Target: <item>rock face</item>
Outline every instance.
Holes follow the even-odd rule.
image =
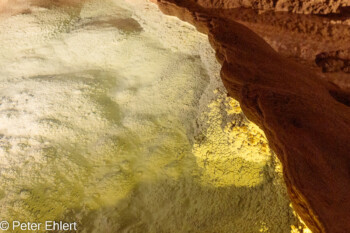
[[[242,6],[256,8],[254,3],[265,3],[275,10],[284,9],[293,12],[316,13],[327,13],[340,11],[341,7],[349,5],[349,1],[262,1],[232,1],[158,0],[157,4],[164,13],[176,16],[196,26],[199,31],[208,34],[210,42],[216,51],[217,58],[222,65],[221,75],[224,84],[231,96],[240,101],[242,108],[249,119],[259,125],[265,132],[271,147],[276,152],[284,167],[284,176],[294,208],[314,233],[345,233],[350,231],[350,143],[350,98],[348,68],[348,54],[349,38],[342,37],[342,33],[349,34],[345,14],[335,17],[339,21],[331,23],[334,18],[327,18],[323,21],[319,18],[299,16],[282,17],[282,21],[274,20],[281,23],[273,24],[270,28],[280,28],[284,25],[293,25],[293,17],[306,22],[318,26],[313,29],[306,26],[304,31],[294,27],[286,28],[288,40],[283,40],[283,35],[278,35],[282,30],[269,34],[263,16],[253,20],[252,12],[245,14],[246,11],[215,9]],[[318,42],[309,38],[323,37],[318,33],[311,33],[326,27],[321,23],[317,24],[318,20],[342,26],[329,28],[340,31],[336,35],[340,38],[335,46],[323,40],[325,47],[318,46]],[[306,53],[295,53],[288,50],[288,45],[301,43],[304,39],[306,43],[304,48],[310,48]],[[315,58],[317,63],[325,71],[340,71],[336,73],[323,73],[314,62]],[[288,3],[290,7],[282,8],[282,2]],[[326,33],[330,39],[336,34]],[[324,48],[333,50],[321,52]],[[273,20],[279,15],[272,15]]]
[[[350,49],[346,49],[348,50],[341,50],[329,52],[325,52],[320,54],[316,56],[316,62],[318,66],[322,67],[324,72],[331,72],[342,71],[346,73],[350,73]]]
[[[296,13],[313,14],[323,14],[338,13],[344,10],[345,8],[350,6],[349,1],[345,0],[305,0],[301,1],[289,0],[210,0],[212,1],[204,0],[195,0],[194,2],[198,3],[201,6],[208,8],[225,8],[225,9],[241,7],[250,8],[256,9],[262,11],[270,10],[279,11],[284,11]]]

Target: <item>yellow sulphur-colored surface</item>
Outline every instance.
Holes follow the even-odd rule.
[[[202,181],[217,186],[227,186],[234,185],[239,187],[244,186],[251,187],[259,184],[264,180],[263,171],[266,164],[271,158],[271,153],[266,139],[263,133],[256,125],[245,118],[239,106],[238,102],[231,98],[222,95],[210,104],[207,118],[210,123],[203,139],[196,143],[193,148],[193,152],[196,157],[198,166],[203,167],[203,174]],[[230,122],[225,122],[224,117],[232,119]],[[222,115],[222,111],[226,111],[226,115]]]
[[[86,2],[79,8],[48,8],[32,7],[28,13],[9,17],[0,22],[0,192],[0,219],[39,222],[50,220],[78,222],[78,232],[104,233],[187,233],[254,233],[258,232],[289,233],[292,225],[299,229],[300,221],[293,215],[282,179],[280,165],[269,149],[262,132],[245,118],[237,102],[227,97],[219,76],[220,67],[205,35],[199,33],[190,25],[161,13],[155,5],[143,0],[95,0]],[[24,232],[16,228],[13,232]]]

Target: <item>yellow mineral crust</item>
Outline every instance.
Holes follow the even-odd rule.
[[[193,153],[196,157],[197,161],[199,167],[203,168],[202,182],[208,184],[220,187],[234,185],[238,187],[245,186],[255,186],[262,182],[263,176],[262,174],[264,167],[271,158],[271,152],[264,134],[255,124],[247,120],[244,116],[238,102],[230,97],[226,97],[225,94],[219,94],[217,99],[212,102],[209,106],[209,110],[206,117],[209,123],[203,140],[196,142],[193,148]],[[225,117],[233,120],[226,123]],[[222,114],[222,111],[226,111],[226,114]]]
[[[266,182],[264,174],[272,167],[273,171],[276,175],[276,180],[274,183],[278,186],[283,186],[282,182],[282,165],[270,149],[264,133],[260,128],[246,118],[243,113],[238,101],[215,89],[214,93],[216,97],[208,106],[209,110],[202,117],[206,119],[208,124],[203,136],[196,140],[192,151],[196,159],[198,166],[202,169],[201,184],[217,187],[226,187],[230,186],[241,187],[255,187],[262,185]],[[296,225],[291,225],[291,233],[313,233],[305,225],[297,214],[293,211],[294,216],[299,220]],[[260,222],[260,232],[270,233],[271,229],[264,222]],[[290,203],[290,208],[293,208]]]

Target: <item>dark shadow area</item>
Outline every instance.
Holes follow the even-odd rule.
[[[348,93],[346,93],[339,91],[330,90],[329,92],[332,97],[338,102],[350,107],[350,94]]]
[[[142,31],[143,30],[141,26],[135,19],[131,18],[109,18],[105,19],[96,19],[90,22],[84,23],[83,22],[82,27],[92,27],[94,28],[113,27],[126,33],[138,33]]]
[[[345,6],[347,7],[339,7],[338,11],[339,11],[338,13],[334,13],[323,15],[321,14],[317,16],[319,16],[323,18],[327,18],[335,20],[345,20],[350,18],[350,6]]]

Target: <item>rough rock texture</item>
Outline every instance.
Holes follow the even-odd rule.
[[[195,0],[195,2],[204,7],[209,8],[235,8],[240,7],[251,8],[256,9],[262,11],[272,10],[277,11],[286,11],[296,13],[317,14],[321,14],[338,13],[346,9],[346,7],[350,6],[350,2],[347,0],[305,0],[301,1],[289,0],[209,0]]]
[[[255,32],[267,42],[276,51],[280,54],[293,60],[308,66],[308,67],[316,72],[324,79],[345,90],[350,90],[349,76],[347,72],[346,65],[349,59],[346,54],[349,49],[350,27],[350,18],[343,14],[323,16],[292,14],[285,12],[267,12],[260,14],[251,9],[237,9],[223,10],[217,9],[216,11],[223,17],[231,19],[244,25]],[[320,59],[320,54],[329,54],[326,59]],[[339,62],[344,62],[344,65],[339,66]],[[319,69],[317,65],[321,67],[329,67],[327,68]]]
[[[323,71],[326,72],[331,72],[342,71],[348,73],[350,73],[350,49],[346,49],[348,50],[341,50],[329,52],[325,52],[320,54],[316,56],[316,62],[318,66],[322,67]]]
[[[278,53],[264,40],[246,27],[236,22],[233,18],[227,17],[220,11],[202,7],[194,1],[184,0],[157,0],[158,5],[164,13],[176,16],[195,25],[199,31],[208,34],[210,42],[217,52],[217,57],[222,65],[221,75],[225,86],[231,96],[239,100],[244,111],[248,118],[258,124],[265,132],[272,148],[278,155],[284,166],[284,176],[294,207],[313,232],[345,233],[350,231],[350,200],[349,196],[350,188],[350,146],[349,142],[350,124],[350,93],[346,87],[347,81],[341,78],[345,85],[335,85],[317,69],[285,57]],[[231,7],[230,2],[225,5],[220,5],[218,1],[212,1],[205,7]],[[331,53],[320,57],[336,60],[341,58]]]
[[[76,5],[86,0],[0,0],[0,18],[7,16],[16,14],[21,13],[30,13],[31,10],[31,6],[35,6],[44,7],[48,8],[56,6],[71,6]]]
[[[292,14],[285,12],[273,12],[271,11],[260,14],[256,11],[252,9],[214,9],[210,11],[223,17],[238,22],[246,26],[252,30],[265,40],[272,48],[280,54],[291,59],[308,66],[316,72],[324,79],[343,89],[350,90],[348,74],[346,74],[346,63],[348,59],[345,54],[349,49],[350,27],[350,19],[345,14],[322,16],[296,14]],[[330,59],[323,59],[323,62],[319,63],[319,54],[328,54],[334,51],[344,51],[337,53],[342,57],[338,57],[344,62],[345,67],[332,68],[336,63]],[[333,73],[329,74],[324,68],[325,73],[317,67],[317,63],[331,67],[327,70]]]
[[[174,17],[168,17],[160,12],[156,5],[143,0],[133,0],[128,4],[123,0],[93,0],[76,9],[31,7],[31,14],[19,14],[0,22],[0,219],[36,222],[40,223],[52,219],[78,223],[79,232],[98,233],[253,233],[261,232],[298,233],[303,226],[294,215],[281,174],[280,164],[270,150],[263,133],[243,115],[237,101],[229,98],[220,78],[220,66],[206,36],[196,31],[194,27]],[[17,228],[13,232],[22,232]]]

